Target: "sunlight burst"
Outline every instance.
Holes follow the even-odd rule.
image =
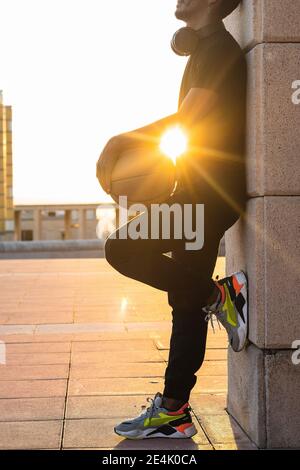
[[[160,150],[174,161],[175,164],[177,158],[185,152],[187,148],[187,138],[184,132],[179,126],[176,126],[171,128],[163,134],[160,144]]]

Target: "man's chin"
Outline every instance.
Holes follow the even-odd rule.
[[[174,14],[177,19],[180,20],[187,21],[193,17],[194,13],[194,11],[190,8],[177,8]]]
[[[189,17],[189,16],[186,11],[177,9],[175,12],[175,16],[178,20],[182,20],[184,21],[188,19]]]

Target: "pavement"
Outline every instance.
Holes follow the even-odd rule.
[[[191,394],[192,415],[198,432],[193,438],[184,440],[179,439],[155,438],[137,441],[125,439],[115,434],[113,428],[116,423],[140,414],[143,406],[151,406],[146,397],[153,397],[157,391],[163,391],[165,370],[168,359],[171,328],[171,313],[165,293],[125,277],[114,271],[104,259],[13,259],[0,261],[0,449],[152,449],[228,450],[235,449],[256,449],[251,441],[226,410],[227,380],[227,336],[225,330],[209,331],[205,361],[197,375],[197,382]],[[225,269],[225,258],[219,258],[214,272],[223,278]]]

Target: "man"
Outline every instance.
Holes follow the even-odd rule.
[[[178,0],[175,16],[187,24],[173,36],[172,49],[180,55],[190,55],[182,80],[177,113],[147,126],[112,138],[101,153],[97,166],[97,177],[106,191],[110,192],[110,174],[120,152],[134,144],[137,138],[150,139],[159,139],[163,131],[173,124],[181,124],[188,129],[191,151],[178,160],[178,185],[175,192],[168,200],[167,204],[205,204],[204,245],[201,250],[185,250],[185,239],[163,239],[161,232],[159,239],[120,239],[114,236],[107,239],[105,246],[106,259],[117,270],[127,276],[167,292],[169,304],[172,308],[173,323],[168,364],[165,375],[165,385],[163,393],[157,392],[150,407],[138,416],[117,425],[114,429],[117,434],[134,439],[157,437],[188,438],[197,433],[190,414],[189,397],[197,379],[195,374],[201,366],[204,358],[207,332],[207,321],[215,316],[227,330],[230,344],[234,351],[240,351],[246,347],[248,325],[247,312],[247,281],[244,273],[240,272],[219,281],[211,280],[217,258],[219,243],[225,231],[244,214],[246,200],[245,155],[246,77],[246,61],[242,50],[224,26],[223,19],[237,7],[241,0]],[[166,256],[169,251],[173,257]]]

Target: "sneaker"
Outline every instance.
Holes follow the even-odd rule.
[[[187,402],[175,411],[170,411],[160,405],[162,404],[163,395],[158,391],[153,399],[148,396],[147,401],[151,400],[152,404],[142,413],[135,418],[122,422],[113,428],[116,434],[132,439],[141,439],[161,437],[170,438],[190,438],[198,432],[192,421],[190,413],[191,409],[189,403]]]
[[[220,290],[218,298],[214,304],[205,306],[202,310],[207,314],[205,318],[208,322],[210,320],[214,331],[213,319],[212,316],[215,315],[217,321],[221,323],[227,331],[230,345],[235,352],[239,352],[245,348],[248,342],[248,321],[247,278],[244,272],[240,271],[230,276],[217,281],[214,281],[219,289]]]

